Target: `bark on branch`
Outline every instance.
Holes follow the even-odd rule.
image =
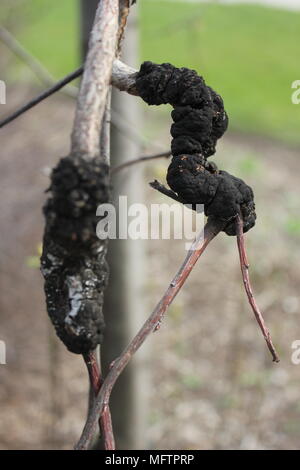
[[[77,107],[74,124],[71,142],[71,149],[73,154],[79,154],[84,155],[89,158],[99,155],[99,138],[101,125],[104,113],[109,84],[111,79],[112,68],[116,53],[118,29],[119,0],[102,0],[99,4],[89,42],[89,50],[87,56],[81,85],[77,103]]]
[[[169,285],[162,298],[140,330],[131,342],[116,360],[111,364],[111,368],[103,383],[94,403],[93,409],[89,415],[81,437],[75,449],[78,450],[84,450],[88,449],[94,435],[98,420],[106,410],[109,405],[110,396],[113,388],[118,378],[135,353],[139,349],[150,334],[159,329],[162,320],[166,311],[187,279],[195,264],[205,250],[208,245],[223,228],[223,223],[214,219],[208,219],[207,223],[202,232],[197,236],[190,249],[184,261]]]
[[[100,150],[100,135],[110,86],[112,67],[116,54],[119,35],[119,0],[102,0],[99,4],[89,42],[89,48],[78,98],[71,143],[71,154],[61,160],[51,174],[50,195],[44,209],[46,224],[41,262],[45,283],[45,289],[48,313],[56,329],[58,335],[70,351],[89,358],[103,339],[104,321],[102,310],[104,290],[107,284],[108,274],[105,258],[108,242],[97,239],[96,230],[97,219],[95,212],[97,206],[109,200],[108,145],[106,121],[104,125]],[[114,448],[113,435],[109,411],[107,406],[100,419],[105,448]],[[98,392],[98,386],[94,385],[94,394]]]

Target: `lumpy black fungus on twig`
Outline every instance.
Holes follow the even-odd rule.
[[[97,205],[109,201],[109,185],[108,166],[102,163],[98,158],[88,159],[73,155],[61,159],[51,175],[50,196],[44,207],[46,222],[43,244],[43,251],[41,259],[41,270],[45,280],[45,291],[48,314],[56,330],[57,334],[71,352],[81,354],[87,353],[95,349],[102,341],[105,324],[102,311],[104,290],[108,280],[108,269],[105,258],[107,249],[106,242],[97,238],[96,231],[97,218],[96,213]]]
[[[228,117],[225,111],[222,98],[213,89],[206,85],[204,79],[198,75],[196,71],[185,68],[177,68],[170,64],[166,63],[160,65],[144,61],[137,76],[136,87],[142,99],[150,105],[171,104],[173,107],[171,133],[172,137],[171,148],[173,157],[167,173],[167,183],[185,204],[189,204],[194,207],[198,204],[204,204],[205,214],[226,221],[224,231],[229,235],[236,235],[236,228],[235,219],[238,213],[242,216],[244,233],[254,226],[256,218],[253,191],[244,181],[224,171],[219,170],[215,164],[206,160],[215,153],[217,141],[226,131],[228,124]]]

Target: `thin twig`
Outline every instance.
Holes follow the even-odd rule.
[[[101,131],[100,142],[100,151],[101,157],[105,162],[108,165],[110,165],[110,134],[111,112],[111,87],[109,87],[105,108],[105,112],[104,112]]]
[[[246,253],[244,237],[243,228],[243,222],[241,216],[237,215],[236,221],[237,241],[239,253],[241,269],[242,273],[243,281],[245,289],[248,299],[260,328],[262,332],[268,347],[270,351],[274,362],[279,362],[279,358],[276,351],[271,338],[270,333],[268,329],[265,324],[263,317],[257,304],[252,291],[248,270],[249,266]]]
[[[117,113],[112,107],[111,112],[111,122],[114,127],[123,135],[128,139],[134,142],[138,143],[143,147],[150,143],[150,140],[147,138],[140,132],[136,129],[134,124],[129,122],[127,116],[122,115],[119,109]],[[158,144],[153,144],[159,149],[162,147]]]
[[[118,42],[117,57],[119,58],[121,54],[121,51],[122,43],[124,39],[125,30],[130,9],[131,4],[131,0],[119,0],[119,25],[118,38]]]
[[[224,227],[224,224],[213,219],[209,219],[203,231],[197,236],[182,265],[173,279],[162,298],[148,319],[128,346],[123,352],[120,357],[114,361],[108,374],[106,377],[95,402],[94,408],[87,421],[81,437],[75,449],[83,450],[88,448],[94,435],[97,424],[99,418],[108,406],[112,390],[118,378],[135,353],[140,347],[151,333],[157,330],[167,309],[174,299],[189,275],[195,264],[210,242]]]
[[[97,395],[98,391],[100,390],[101,382],[99,366],[97,360],[96,356],[94,352],[91,352],[84,355],[83,356],[88,371],[89,377],[90,382],[95,395]]]
[[[12,120],[13,120],[38,103],[51,95],[50,90],[53,90],[53,93],[58,91],[72,98],[77,98],[79,89],[75,86],[69,85],[64,83],[63,87],[59,89],[56,88],[57,83],[51,74],[43,64],[34,56],[4,27],[0,27],[0,40],[33,71],[39,80],[48,87],[51,87],[33,100],[31,106],[27,107],[23,107],[17,112],[12,115]],[[145,138],[126,122],[125,119],[112,110],[111,113],[111,123],[123,134],[135,141],[139,141],[144,146],[148,139]],[[122,31],[124,31],[124,27],[126,22],[126,18],[128,13],[128,6],[126,7],[128,0],[123,0],[122,13],[120,20],[122,25]],[[78,77],[71,74],[64,78],[70,81]],[[82,75],[83,67],[79,69],[79,74]],[[10,120],[5,120],[4,125],[12,121]],[[118,40],[121,41],[121,35]],[[48,93],[45,97],[44,93]]]
[[[73,80],[77,78],[81,75],[83,71],[83,67],[80,67],[73,72],[57,82],[52,86],[31,100],[23,106],[4,119],[0,121],[0,129],[6,125],[14,120],[18,117],[58,91]]]
[[[100,141],[100,153],[101,157],[106,164],[110,166],[110,126],[111,104],[111,87],[109,87],[102,124],[101,130]],[[112,423],[110,410],[107,406],[100,417],[100,432],[103,444],[106,450],[115,450],[115,442]],[[96,359],[98,359],[99,367],[101,374],[101,346],[99,345],[97,349],[97,355]],[[95,399],[99,391],[100,387],[95,393]]]
[[[37,96],[32,99],[24,105],[14,112],[2,120],[0,122],[0,128],[1,128],[8,124],[41,102],[60,90],[69,83],[83,74],[83,65],[73,72],[67,75],[63,78]],[[112,85],[122,91],[126,91],[130,94],[137,95],[137,91],[135,88],[135,79],[137,71],[118,60],[114,60],[111,81]],[[122,129],[126,126],[116,125]]]
[[[156,159],[165,158],[166,158],[170,157],[171,153],[170,151],[166,151],[160,153],[148,156],[142,156],[136,159],[133,159],[126,162],[111,169],[111,174],[114,174],[126,168],[139,163]]]
[[[66,84],[81,76],[83,71],[83,66],[73,72],[54,84],[49,88],[34,98],[1,121],[0,122],[0,128],[12,122],[20,116],[57,92],[62,90]],[[134,129],[134,127],[126,123],[125,119],[117,113],[111,110],[111,123],[117,130],[131,140],[140,142],[143,145],[147,144],[148,140]],[[79,94],[75,86],[71,88],[77,91],[75,97],[75,92],[71,95],[68,90],[67,95],[74,98]],[[115,80],[115,85],[118,83]]]
[[[91,352],[83,356],[87,368],[89,376],[90,386],[93,393],[93,399],[92,403],[95,403],[95,398],[99,392],[102,382],[100,370],[96,356],[95,352]],[[110,410],[108,406],[104,409],[100,418],[99,423],[101,435],[103,439],[105,450],[115,450],[115,443],[112,425]],[[93,409],[92,406],[89,410],[88,415],[89,416]]]
[[[157,180],[153,180],[155,181],[149,183],[152,188],[157,190],[163,194],[169,197],[177,202],[184,203],[184,201],[174,192],[168,188],[167,188],[158,181]]]
[[[49,87],[55,85],[55,80],[51,74],[38,59],[31,54],[7,29],[0,25],[0,40],[18,57],[28,66],[42,83]],[[64,87],[63,93],[73,98],[77,97],[78,91],[77,87],[69,86]]]

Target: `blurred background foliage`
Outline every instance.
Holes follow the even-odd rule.
[[[204,76],[208,84],[217,89],[223,97],[229,114],[231,129],[248,133],[264,135],[292,144],[300,144],[299,121],[299,111],[291,101],[291,85],[298,73],[300,12],[273,9],[255,4],[223,5],[213,1],[204,3],[170,2],[151,0],[139,0],[139,26],[141,41],[141,61],[171,62],[177,66],[186,66],[195,69]],[[65,0],[61,3],[50,0],[20,0],[17,10],[12,3],[4,0],[0,15],[1,21],[17,30],[17,37],[27,49],[39,58],[54,76],[60,77],[74,69],[79,64],[79,53],[76,39],[78,34],[79,16],[76,0]],[[8,72],[16,81],[29,75],[28,69],[14,66]]]

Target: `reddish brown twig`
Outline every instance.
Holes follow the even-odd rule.
[[[101,375],[98,363],[96,357],[95,352],[91,352],[83,356],[88,371],[91,388],[94,395],[89,411],[88,416],[91,414],[97,394],[98,394],[102,384]],[[115,450],[115,443],[112,424],[110,410],[107,405],[104,409],[99,421],[99,425],[102,438],[103,438],[104,446],[106,450]]]
[[[156,159],[163,158],[167,158],[171,156],[171,152],[170,151],[167,151],[148,156],[142,156],[138,158],[130,160],[126,162],[111,169],[111,173],[112,175],[126,168],[141,162],[150,161]]]
[[[242,219],[240,215],[238,215],[236,221],[237,241],[239,253],[241,269],[242,273],[243,281],[245,289],[248,299],[253,311],[260,328],[262,332],[268,347],[270,351],[274,362],[279,362],[279,358],[276,351],[271,338],[270,333],[268,329],[265,324],[265,322],[258,306],[254,297],[250,281],[248,269],[249,267],[245,246],[244,236],[243,229],[243,223]]]
[[[99,366],[97,361],[95,352],[91,352],[84,355],[83,356],[88,371],[90,383],[94,392],[96,396],[99,390],[100,390],[101,384],[101,376]]]
[[[109,404],[110,396],[115,383],[120,375],[135,353],[144,342],[150,333],[158,329],[160,324],[167,309],[174,299],[189,275],[195,264],[210,242],[224,227],[223,223],[210,218],[205,227],[203,232],[197,236],[182,265],[170,284],[162,298],[148,319],[144,324],[138,333],[119,357],[114,362],[109,372],[102,385],[99,393],[95,401],[93,409],[88,418],[82,434],[76,448],[82,450],[88,449],[93,438],[99,417],[103,415]]]

